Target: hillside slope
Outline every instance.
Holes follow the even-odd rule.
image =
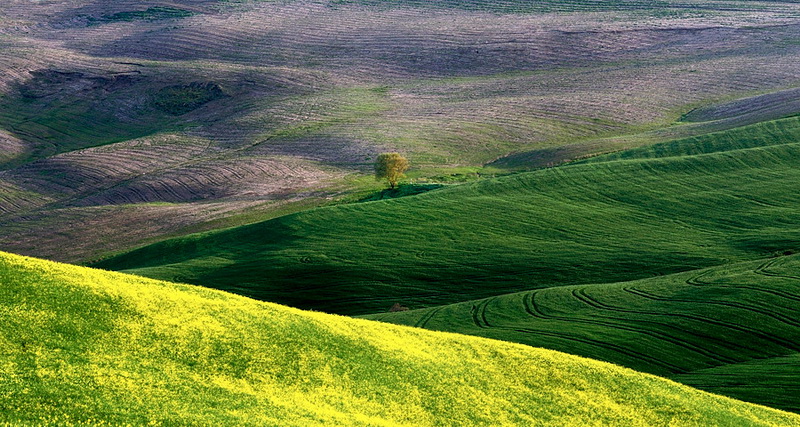
[[[792,1],[706,0],[434,0],[281,0],[91,0],[43,1],[5,0],[0,13],[0,244],[13,252],[71,262],[83,262],[174,236],[259,221],[376,188],[367,173],[380,152],[400,151],[412,161],[414,177],[430,179],[456,172],[528,169],[683,136],[742,125],[742,115],[763,120],[796,113],[800,27],[800,4]],[[714,123],[676,121],[683,117]]]
[[[600,362],[526,346],[301,311],[202,288],[160,282],[0,253],[0,374],[0,423],[59,425],[74,425],[99,423],[153,425],[432,425],[436,424],[487,425],[800,425],[800,416],[704,393],[663,379]]]
[[[668,377],[702,389],[773,407],[800,412],[800,269],[800,256],[793,255],[623,283],[557,287],[512,294],[428,309],[367,316],[382,321],[486,337],[551,349],[607,361],[642,371]]]
[[[706,154],[791,143],[800,141],[800,116],[761,122],[755,124],[693,137],[676,139],[671,141],[617,152],[584,160],[578,163],[591,162],[673,157]]]
[[[548,169],[439,190],[408,198],[312,210],[253,225],[166,241],[103,261],[96,266],[163,279],[202,284],[274,302],[344,314],[365,314],[385,311],[396,302],[415,309],[513,292],[561,285],[623,281],[723,264],[738,260],[758,259],[800,248],[799,214],[796,208],[800,202],[800,146],[791,136],[797,129],[798,118],[793,120],[779,140],[767,134],[762,145],[750,144],[748,148],[688,156],[589,163]]]

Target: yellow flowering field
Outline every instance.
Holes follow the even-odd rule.
[[[614,425],[637,426],[672,425],[800,425],[800,416],[709,394],[656,377],[605,363],[547,350],[481,338],[424,330],[289,308],[217,291],[0,253],[0,425],[374,425],[378,426],[413,425]]]

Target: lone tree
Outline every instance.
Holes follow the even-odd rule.
[[[398,153],[394,152],[395,153],[384,153],[379,155],[375,163],[375,176],[377,180],[386,179],[390,186],[390,189],[394,189],[401,178],[405,177],[404,172],[409,168],[409,163],[407,159]]]

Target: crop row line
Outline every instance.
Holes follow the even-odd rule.
[[[763,309],[759,309],[753,306],[748,305],[735,302],[704,300],[680,299],[660,296],[641,290],[630,287],[622,287],[623,291],[644,298],[655,301],[666,302],[676,302],[687,303],[695,305],[699,304],[712,305],[716,305],[740,309],[769,317],[786,324],[800,328],[800,322],[789,317]]]
[[[720,364],[737,363],[739,360],[716,353],[710,350],[668,334],[634,326],[612,322],[606,322],[598,320],[548,315],[544,313],[535,301],[536,292],[532,292],[529,298],[523,298],[523,303],[526,312],[536,317],[549,320],[557,320],[572,323],[579,323],[603,326],[642,334],[686,349],[695,352]],[[677,332],[689,334],[697,338],[702,342],[716,341],[718,345],[723,345],[727,347],[736,346],[739,350],[747,348],[736,343],[724,342],[708,335],[702,335],[664,323],[648,320],[636,320],[640,323],[647,323],[656,326],[669,328]],[[603,316],[603,319],[623,321],[630,319]]]
[[[651,311],[626,309],[605,304],[598,301],[587,294],[583,288],[572,291],[573,296],[577,299],[597,309],[613,311],[650,316],[667,316],[678,317],[698,322],[711,324],[717,326],[734,330],[753,336],[761,338],[762,340],[776,344],[786,349],[796,351],[800,350],[800,343],[772,335],[764,333],[755,329],[708,317],[681,313],[666,313]]]

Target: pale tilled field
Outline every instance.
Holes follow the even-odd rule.
[[[800,111],[796,87],[800,81],[800,4],[777,2],[664,2],[656,7],[650,2],[440,2],[433,4],[411,1],[44,1],[35,3],[11,0],[0,13],[0,243],[7,250],[75,262],[188,231],[255,221],[298,204],[306,206],[376,187],[363,176],[378,153],[397,149],[410,157],[416,177],[431,177],[460,168],[527,169],[662,140],[792,115]],[[66,245],[76,246],[76,251],[44,250]],[[141,228],[127,235],[120,228],[135,224]]]

